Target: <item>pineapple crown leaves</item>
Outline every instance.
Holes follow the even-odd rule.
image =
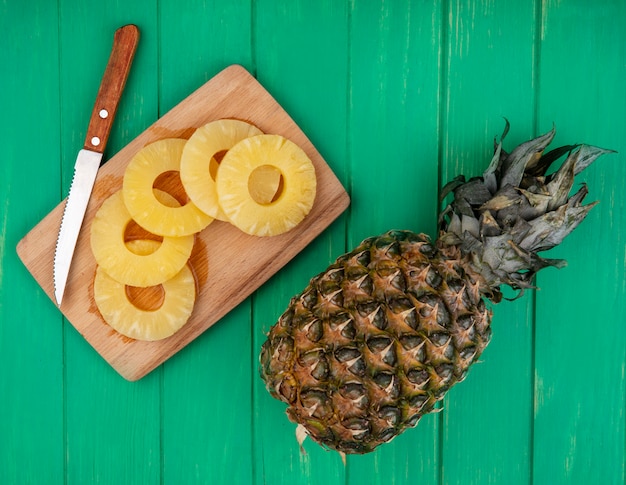
[[[544,153],[556,134],[555,128],[514,148],[509,154],[501,146],[510,126],[508,120],[499,142],[494,142],[494,155],[488,167],[481,176],[466,181],[464,176],[459,176],[444,187],[441,196],[443,200],[452,192],[454,199],[440,214],[440,243],[444,246],[457,246],[470,260],[474,269],[480,273],[493,290],[504,283],[517,290],[533,288],[532,281],[538,271],[548,266],[561,267],[565,265],[565,260],[541,258],[537,253],[555,247],[579,225],[596,203],[581,205],[588,192],[586,185],[570,196],[575,177],[600,156],[615,151],[584,144],[563,146]],[[548,174],[550,166],[565,155],[565,160],[557,170]],[[499,299],[497,290],[494,295]]]

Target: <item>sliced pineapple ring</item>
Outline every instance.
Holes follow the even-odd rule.
[[[186,264],[179,272],[170,279],[162,283],[163,297],[162,304],[155,310],[147,310],[139,308],[129,298],[126,285],[115,280],[104,271],[102,267],[97,268],[94,283],[94,296],[95,302],[104,320],[114,329],[123,335],[133,339],[148,341],[160,340],[171,336],[187,322],[193,310],[196,296],[195,280],[190,268]],[[134,253],[148,257],[159,250],[159,242],[150,240],[132,240],[128,244]]]
[[[255,236],[272,236],[286,232],[302,221],[312,208],[316,193],[316,177],[313,163],[298,145],[279,135],[264,134],[247,138],[238,143],[228,151],[221,162],[216,181],[216,186],[220,205],[231,222],[242,231]],[[281,173],[283,186],[281,192],[268,203],[259,203],[250,192],[250,178],[256,170],[272,172],[263,166],[275,167]],[[270,175],[270,179],[276,179]]]
[[[154,193],[153,188],[155,180],[162,174],[174,171],[180,171],[181,156],[187,140],[170,138],[157,141],[145,146],[133,157],[125,171],[123,182],[123,194],[125,204],[132,218],[141,226],[152,233],[163,236],[183,236],[193,234],[200,231],[213,221],[213,218],[202,211],[191,201],[180,207],[168,207],[159,202]]]
[[[132,219],[124,203],[121,189],[105,200],[97,212],[92,222],[91,227],[90,241],[93,255],[98,265],[114,279],[123,284],[141,287],[146,287],[160,284],[176,275],[186,263],[190,256],[195,240],[193,235],[178,237],[164,236],[161,243],[157,243],[153,254],[138,254],[133,251],[131,246],[125,242],[125,231]],[[156,196],[163,204],[175,206],[180,205],[173,197],[166,193],[155,189]]]
[[[230,149],[238,142],[248,137],[262,134],[261,130],[246,122],[233,119],[220,119],[209,123],[197,129],[188,141],[183,150],[180,169],[180,178],[186,193],[194,204],[201,210],[212,217],[223,221],[228,220],[219,205],[215,184],[215,176],[218,165],[215,160],[215,156]]]

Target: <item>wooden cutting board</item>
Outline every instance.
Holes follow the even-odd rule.
[[[336,176],[299,127],[263,87],[241,66],[234,65],[225,69],[189,96],[146,130],[102,166],[97,177],[75,253],[61,310],[68,320],[105,360],[125,378],[132,381],[141,378],[191,342],[241,302],[274,274],[317,236],[349,206],[349,197]],[[313,208],[301,224],[287,233],[267,238],[249,236],[227,223],[216,220],[197,236],[190,262],[197,279],[197,298],[193,313],[187,324],[170,338],[154,342],[137,341],[117,333],[100,316],[93,297],[93,283],[96,266],[89,244],[90,225],[95,213],[106,198],[121,188],[124,170],[134,154],[147,144],[163,138],[188,138],[196,128],[219,118],[234,118],[251,122],[264,132],[282,135],[299,145],[313,161],[317,177],[317,193]],[[18,244],[17,251],[22,261],[45,292],[53,301],[53,261],[58,230],[64,206],[63,201],[26,235]]]

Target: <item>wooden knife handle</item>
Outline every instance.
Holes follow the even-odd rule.
[[[135,53],[139,38],[139,31],[136,25],[129,24],[120,28],[115,32],[113,45],[109,60],[101,82],[89,124],[85,141],[84,148],[96,152],[103,153],[107,142],[118,106],[130,69]]]

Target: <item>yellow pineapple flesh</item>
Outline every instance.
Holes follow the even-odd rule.
[[[124,336],[137,340],[150,341],[161,340],[172,335],[185,325],[192,313],[196,296],[195,279],[189,267],[185,265],[180,271],[171,278],[161,284],[163,296],[156,309],[147,309],[131,300],[127,286],[115,280],[104,271],[102,267],[97,268],[94,283],[94,299],[99,311],[103,318],[111,327]],[[132,240],[128,244],[134,254],[149,256],[159,250],[159,242],[151,240]]]
[[[187,194],[193,203],[201,210],[212,217],[223,221],[228,220],[219,205],[215,184],[216,173],[212,173],[212,167],[220,168],[215,156],[228,150],[240,141],[251,136],[262,134],[261,130],[246,122],[233,119],[222,119],[210,122],[196,130],[185,145],[181,159],[180,178]]]
[[[152,239],[161,239],[154,248],[153,252],[148,254],[144,250],[140,255],[133,250],[133,245],[125,241],[126,230],[133,220],[124,203],[121,189],[106,199],[98,210],[91,224],[90,240],[92,252],[97,264],[112,278],[123,284],[141,287],[157,285],[171,278],[182,269],[190,257],[194,242],[194,235],[176,237],[166,236],[161,238],[144,234]],[[175,206],[179,205],[175,199],[164,192],[155,190],[155,195],[164,205]]]
[[[187,140],[170,138],[157,141],[143,147],[131,160],[125,171],[123,182],[123,189],[124,202],[132,218],[143,228],[155,234],[163,236],[185,236],[199,232],[212,222],[213,218],[199,209],[191,200],[179,207],[169,207],[159,202],[153,191],[155,181],[163,174],[180,171],[181,157]]]
[[[279,135],[264,134],[247,138],[233,146],[224,156],[217,174],[216,184],[219,202],[230,222],[247,234],[259,236],[274,236],[290,230],[302,221],[310,211],[314,203],[316,192],[316,177],[314,165],[307,155],[298,145]],[[259,189],[262,202],[256,201],[250,187],[260,186],[265,188]],[[260,184],[254,182],[255,174],[261,170]],[[275,185],[283,182],[279,194],[275,197],[276,189]],[[270,179],[269,183],[262,182]]]

